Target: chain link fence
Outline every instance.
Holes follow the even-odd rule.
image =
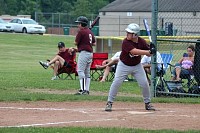
[[[200,58],[196,56],[200,52],[198,39],[200,39],[200,26],[199,19],[200,21],[199,13],[195,7],[185,8],[185,4],[189,3],[182,3],[182,6],[176,1],[169,0],[169,1],[158,0],[157,7],[158,5],[158,13],[157,17],[151,19],[156,19],[157,23],[157,29],[164,31],[167,37],[163,38],[157,38],[157,48],[160,53],[165,53],[172,54],[173,58],[170,64],[173,66],[169,65],[169,69],[162,75],[164,77],[159,77],[156,86],[156,90],[158,96],[163,94],[168,95],[173,95],[178,97],[183,96],[200,96],[200,83],[196,80],[200,78],[200,72],[197,66],[200,65]],[[180,74],[181,81],[177,80],[178,79],[173,80],[172,76],[173,70],[177,74],[179,73],[177,68],[174,67],[175,64],[179,62],[183,65],[183,61],[188,61],[193,60],[193,65],[186,70],[189,72],[188,75]],[[194,57],[187,56],[192,52],[187,48],[192,45],[195,46]]]
[[[77,24],[75,24],[75,22],[78,16],[73,15],[66,13],[49,13],[39,12],[35,12],[35,18],[36,22],[45,26],[47,30],[47,34],[51,34],[66,35],[75,35],[77,32]],[[97,15],[93,14],[86,16],[91,24],[94,19],[95,19]],[[93,31],[93,32],[97,34],[96,31]],[[92,30],[96,30],[95,28]]]
[[[193,3],[188,0],[187,1],[183,1],[177,0],[179,1],[167,0],[169,1],[163,0],[158,0],[158,29],[165,29],[168,35],[174,35],[172,34],[183,36],[193,35],[192,36],[196,35],[200,35],[200,26],[199,19],[200,21],[199,11],[198,7]]]

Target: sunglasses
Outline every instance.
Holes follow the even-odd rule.
[[[191,50],[187,50],[187,52],[194,52]]]

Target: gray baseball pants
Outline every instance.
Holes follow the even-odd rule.
[[[108,101],[113,102],[117,94],[118,90],[122,83],[126,78],[127,76],[131,74],[137,81],[139,85],[142,89],[142,91],[144,103],[149,103],[150,101],[150,89],[145,72],[143,67],[141,63],[135,66],[128,66],[123,63],[124,62],[119,61],[117,67],[114,80],[111,85],[108,98]]]
[[[79,54],[78,59],[78,68],[77,72],[78,72],[79,79],[88,78],[90,78],[90,67],[92,62],[93,54],[93,53],[85,51],[81,51]]]

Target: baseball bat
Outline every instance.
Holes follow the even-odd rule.
[[[96,24],[99,20],[100,18],[98,15],[94,20],[92,24],[91,24],[89,29],[91,30]]]
[[[147,20],[145,19],[143,19],[144,25],[147,32],[147,33],[150,43],[152,43],[152,39],[151,36],[150,31]]]

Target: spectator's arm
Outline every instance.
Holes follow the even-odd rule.
[[[113,65],[116,65],[118,63],[119,59],[113,59],[115,60],[112,60],[106,65],[110,67]]]
[[[180,64],[182,64],[183,58],[183,57],[177,62]]]

